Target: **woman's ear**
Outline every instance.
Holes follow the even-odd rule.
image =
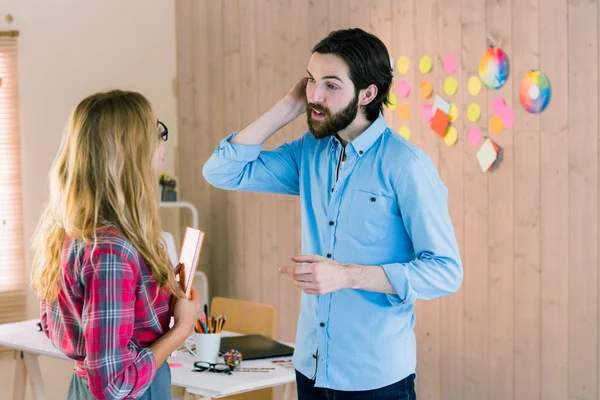
[[[359,94],[359,105],[363,106],[367,105],[374,100],[378,93],[378,89],[376,85],[374,84],[369,85],[366,89],[362,89]]]

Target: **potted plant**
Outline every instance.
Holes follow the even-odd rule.
[[[177,201],[177,193],[176,189],[177,183],[177,179],[163,172],[160,177],[159,181],[161,196],[161,201]]]

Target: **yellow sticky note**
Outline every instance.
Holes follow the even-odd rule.
[[[474,96],[478,95],[480,93],[482,84],[478,76],[473,76],[469,79],[468,84],[468,90],[471,95]]]
[[[444,137],[444,140],[445,144],[449,146],[453,146],[457,141],[458,137],[458,133],[455,127],[453,126],[448,127],[448,128]]]
[[[401,56],[397,61],[397,69],[399,73],[399,74],[403,75],[407,73],[409,69],[409,59],[405,56]]]
[[[401,126],[398,133],[399,133],[399,135],[410,141],[411,137],[410,129],[406,126]]]
[[[478,121],[480,117],[480,109],[479,105],[475,103],[471,103],[468,107],[467,114],[469,121],[474,122]]]
[[[449,113],[448,112],[450,122],[454,122],[457,119],[458,115],[458,109],[456,105],[452,103],[450,106]]]
[[[444,90],[446,94],[450,96],[454,95],[457,91],[458,86],[456,78],[453,77],[453,76],[449,76],[451,77],[446,78],[444,84]]]
[[[433,64],[432,59],[428,56],[424,56],[420,59],[419,68],[420,72],[423,74],[427,74],[431,71]]]
[[[398,115],[400,120],[403,121],[408,121],[410,116],[410,108],[408,104],[404,103],[398,106]]]
[[[397,96],[393,93],[389,93],[388,98],[388,106],[387,106],[389,110],[393,111],[396,109],[397,103]]]

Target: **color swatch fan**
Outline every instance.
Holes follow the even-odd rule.
[[[490,47],[484,54],[481,59],[479,66],[479,75],[482,82],[488,89],[499,89],[504,85],[508,77],[508,60],[506,55],[499,47]]]
[[[533,113],[539,113],[545,109],[551,97],[551,91],[549,82],[545,75],[539,71],[533,70],[526,74],[521,83],[520,90],[520,101],[526,111]]]

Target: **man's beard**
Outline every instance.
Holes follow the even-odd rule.
[[[335,114],[331,115],[329,110],[322,106],[313,103],[309,103],[306,108],[307,116],[307,123],[310,131],[316,139],[322,139],[331,136],[348,127],[353,122],[357,115],[358,109],[358,96],[355,96],[353,100],[342,110]],[[316,120],[312,118],[312,109],[325,114],[325,118],[322,120]]]

